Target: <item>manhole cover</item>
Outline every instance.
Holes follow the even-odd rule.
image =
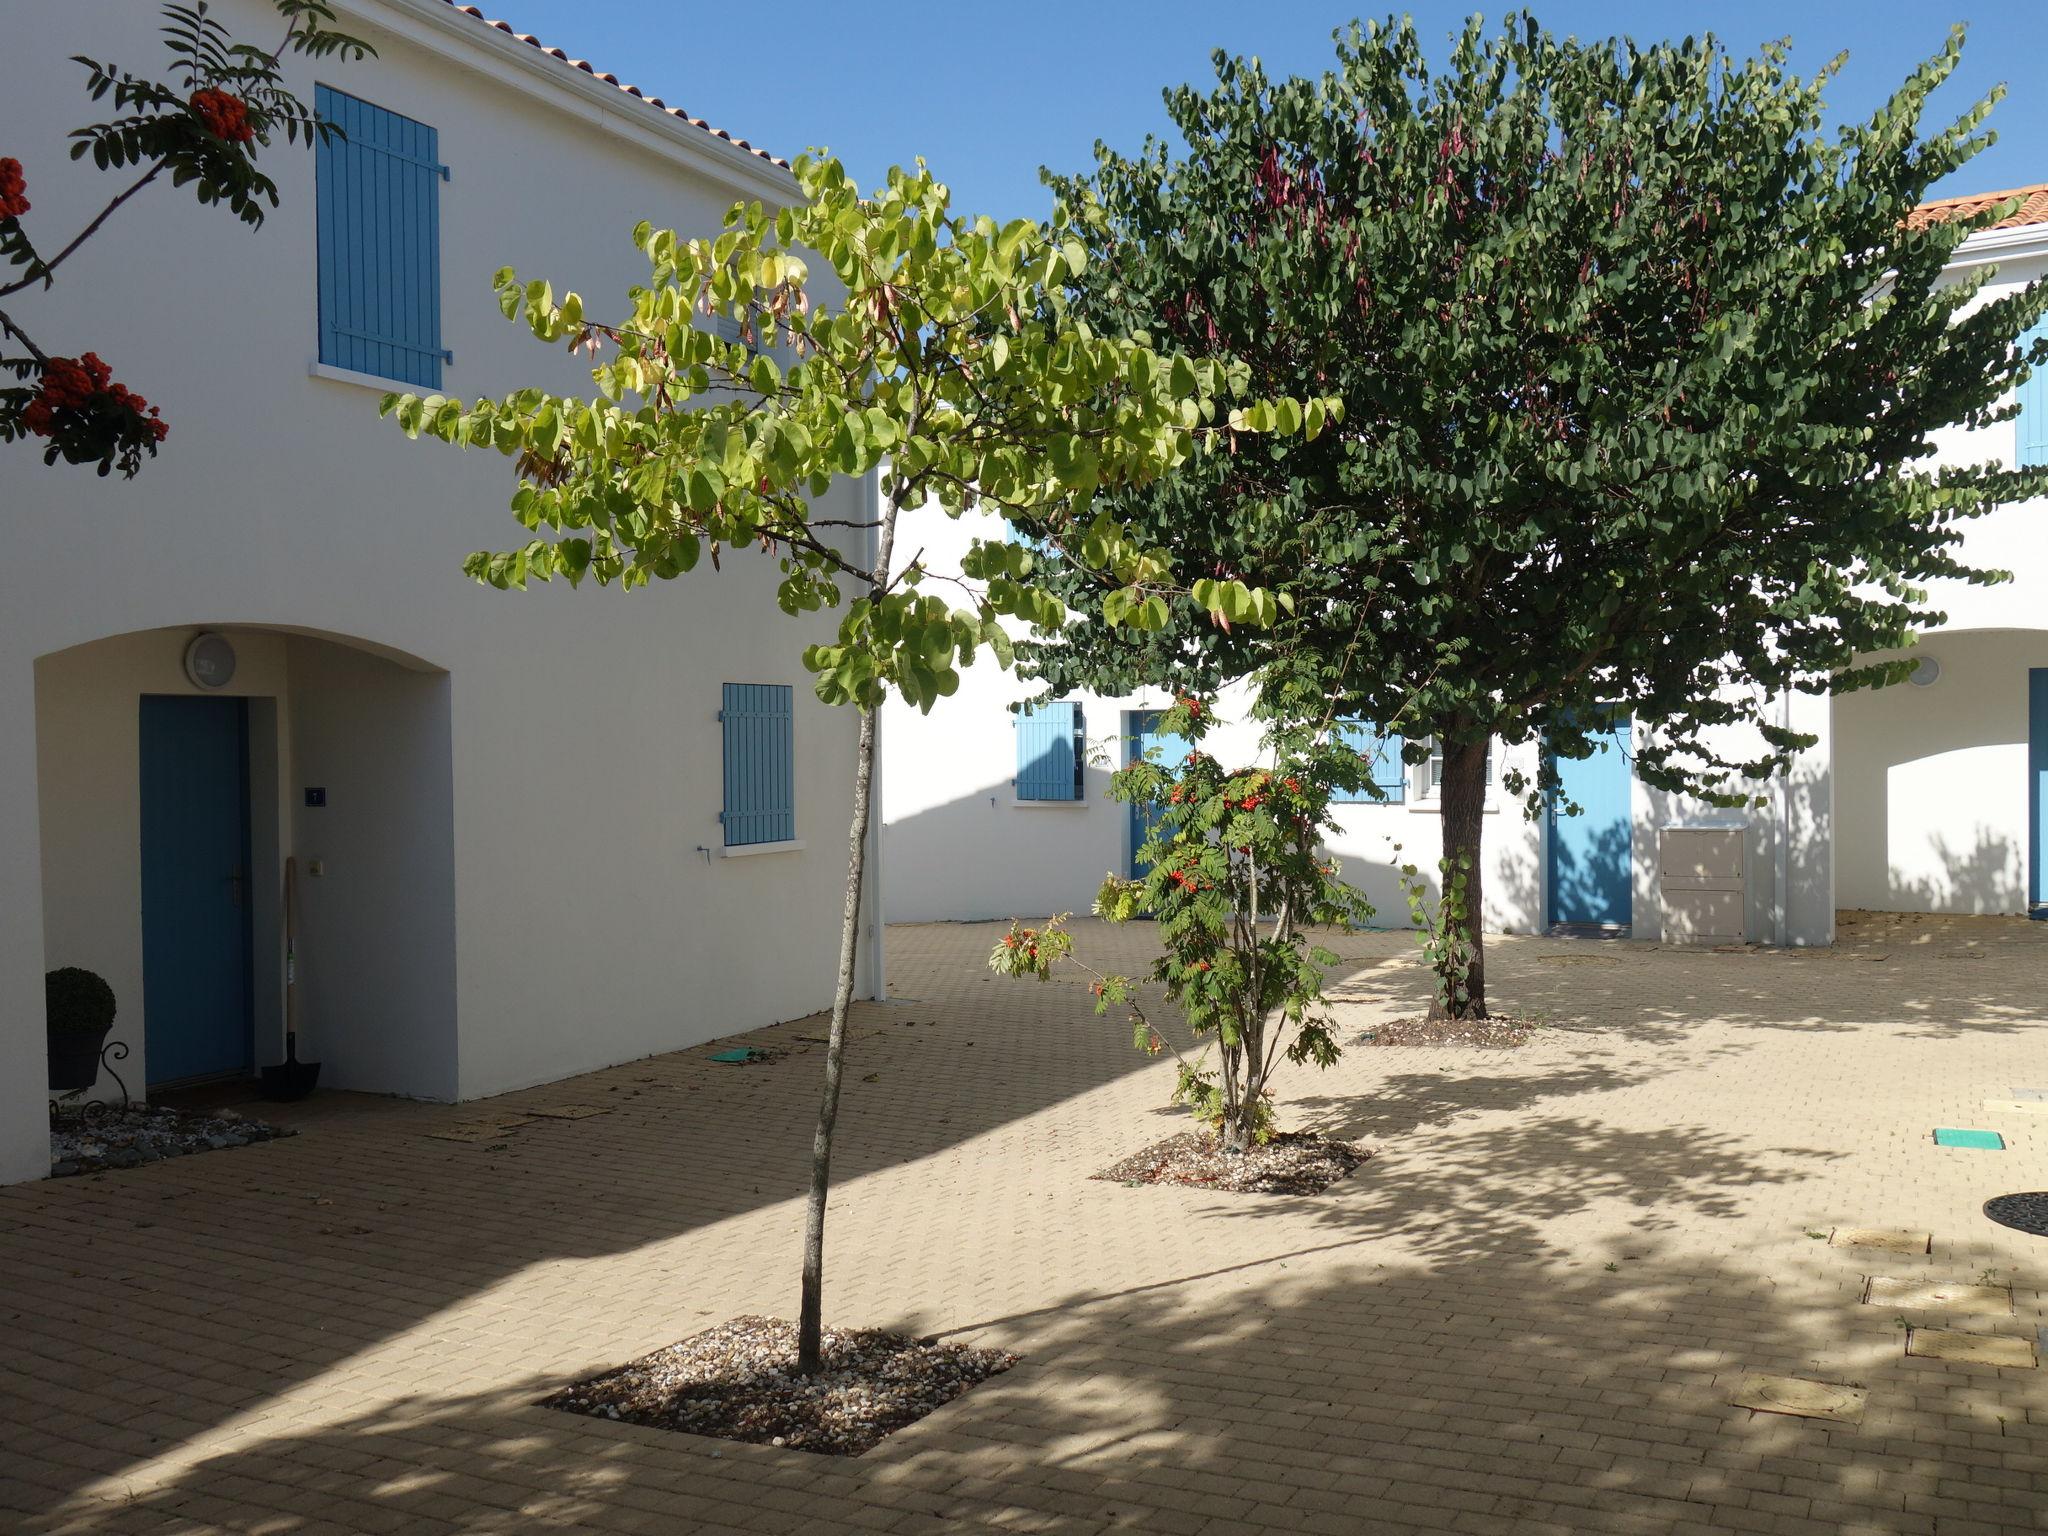
[[[1864,1389],[1804,1379],[1753,1374],[1745,1377],[1730,1401],[1734,1405],[1756,1411],[1853,1423],[1860,1421],[1867,1395]]]
[[[1829,1384],[1793,1379],[1779,1379],[1760,1384],[1757,1394],[1773,1406],[1804,1412],[1836,1412],[1853,1403],[1855,1393]]]
[[[2009,1194],[1995,1197],[1984,1204],[1982,1213],[1996,1223],[2028,1234],[2048,1236],[2048,1191]]]

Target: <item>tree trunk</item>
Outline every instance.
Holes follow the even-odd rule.
[[[829,1191],[832,1144],[842,1078],[846,1028],[854,991],[880,702],[861,709],[843,917],[825,1063],[825,1079],[814,1134],[811,1181],[806,1210],[798,1339],[798,1371],[806,1375],[818,1371],[821,1359],[824,1228]],[[870,594],[878,596],[886,589],[901,495],[885,496],[870,585]]]
[[[1226,1153],[1241,1154],[1252,1146],[1253,1104],[1244,1076],[1250,1054],[1241,1047],[1235,1053],[1219,1041],[1219,1053],[1225,1087],[1224,1117],[1219,1132],[1221,1143]]]
[[[1441,922],[1444,951],[1439,960],[1440,996],[1431,1009],[1433,1017],[1483,1018],[1487,1016],[1484,976],[1482,863],[1481,859],[1489,743],[1483,740],[1445,745],[1440,795],[1443,853]],[[1451,878],[1462,868],[1465,878],[1461,903],[1451,902]]]
[[[843,921],[825,1064],[825,1080],[814,1133],[811,1180],[806,1213],[798,1342],[798,1370],[806,1375],[819,1369],[821,1354],[823,1245],[833,1137],[842,1078],[846,1026],[854,990],[876,732],[876,709],[860,711],[859,739]]]

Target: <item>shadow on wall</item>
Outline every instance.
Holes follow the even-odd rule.
[[[1017,805],[1010,779],[979,786],[938,805],[885,819],[883,831],[887,922],[993,921],[1089,911],[1105,873],[1130,871],[1130,807],[1110,797],[1111,766],[1091,759],[1085,769],[1081,800]],[[1373,910],[1372,928],[1407,929],[1412,923],[1400,861],[1413,860],[1426,906],[1435,907],[1442,888],[1434,854],[1411,848],[1390,856],[1396,838],[1380,843],[1381,857],[1358,851],[1379,841],[1379,829],[1361,822],[1333,837],[1342,877],[1365,895]],[[1530,932],[1529,914],[1540,913],[1539,840],[1514,804],[1509,811],[1487,817],[1485,858],[1489,872],[1486,899],[1489,931]],[[1404,807],[1395,804],[1378,814],[1401,818],[1394,830],[1413,839],[1418,829]]]
[[[1964,849],[1953,848],[1945,834],[1937,832],[1927,838],[1926,853],[1915,876],[1893,868],[1890,881],[1893,910],[1945,914],[2004,914],[2025,911],[2026,854],[2018,841],[1980,825],[1976,830],[1974,844]]]
[[[1615,822],[1577,838],[1555,837],[1549,840],[1550,911],[1543,913],[1546,927],[1550,920],[1623,923],[1630,915],[1625,898],[1633,883],[1633,825]]]
[[[1084,773],[1082,800],[1016,804],[1009,779],[982,786],[940,804],[884,821],[885,913],[889,922],[973,922],[1040,918],[1057,912],[1088,914],[1106,873],[1129,874],[1132,837],[1130,807],[1110,796],[1111,767],[1090,762]],[[1402,878],[1392,862],[1339,851],[1341,873],[1373,906],[1372,927],[1405,929],[1410,922]],[[1430,903],[1435,902],[1439,885],[1433,859],[1418,869]]]
[[[1838,739],[1831,742],[1828,762],[1822,763],[1809,756],[1795,761],[1787,778],[1784,829],[1787,850],[1785,903],[1787,931],[1793,942],[1817,941],[1822,934],[1833,941],[1842,855],[1839,838],[1851,823],[1839,816],[1841,746]],[[1771,869],[1756,871],[1751,880],[1776,884],[1776,834],[1756,842],[1771,851]],[[1775,940],[1775,933],[1751,934],[1752,938]]]
[[[1090,761],[1083,768],[1080,800],[1017,803],[1010,778],[975,787],[945,802],[886,819],[882,830],[886,919],[891,922],[978,921],[1044,917],[1052,912],[1088,912],[1106,872],[1126,873],[1129,866],[1129,809],[1109,795],[1112,767]]]
[[[1926,637],[1920,651],[1940,664],[1932,686],[1907,684],[1844,695],[1834,701],[1834,736],[1842,846],[1839,851],[1839,903],[1846,908],[1967,914],[2019,913],[2027,910],[2029,669],[2048,666],[2048,630],[1938,631]]]

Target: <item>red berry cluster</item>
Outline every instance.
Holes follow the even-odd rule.
[[[75,359],[54,356],[43,363],[37,390],[20,406],[18,423],[29,432],[49,440],[45,462],[97,463],[102,476],[118,466],[127,477],[135,474],[145,453],[153,456],[169,431],[158,410],[140,396],[113,380],[106,364],[92,352]]]
[[[13,157],[0,157],[0,218],[17,218],[29,211],[31,205],[25,196],[25,182],[21,163]]]
[[[89,352],[77,359],[51,357],[44,366],[37,394],[22,411],[22,423],[38,436],[50,437],[61,425],[55,414],[60,411],[87,412],[103,401],[140,419],[140,427],[155,443],[165,440],[169,425],[160,419],[160,409],[112,378],[109,367],[94,353]]]
[[[247,120],[247,106],[240,98],[214,87],[205,87],[193,93],[188,104],[215,137],[227,142],[246,143],[254,139],[254,130]]]

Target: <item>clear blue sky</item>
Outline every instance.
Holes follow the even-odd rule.
[[[782,0],[773,6],[703,0],[486,0],[489,13],[782,156],[826,144],[866,183],[921,153],[954,189],[959,210],[1003,218],[1044,214],[1049,204],[1037,168],[1085,169],[1097,138],[1128,151],[1166,126],[1159,95],[1164,85],[1211,80],[1210,50],[1257,54],[1274,73],[1318,73],[1330,63],[1332,28],[1383,11],[1325,0],[1042,0],[1019,6],[979,0]],[[1970,26],[1962,69],[1936,100],[1952,116],[1997,82],[2010,89],[1991,120],[1999,141],[1940,190],[1955,194],[2048,180],[2048,0],[1705,0],[1692,4],[1557,0],[1532,7],[1547,28],[1590,38],[1621,32],[1643,39],[1712,31],[1738,52],[1790,35],[1801,74],[1845,48],[1851,56],[1830,97],[1837,118],[1863,117],[1961,20]],[[1471,5],[1420,3],[1409,8],[1439,57]]]

